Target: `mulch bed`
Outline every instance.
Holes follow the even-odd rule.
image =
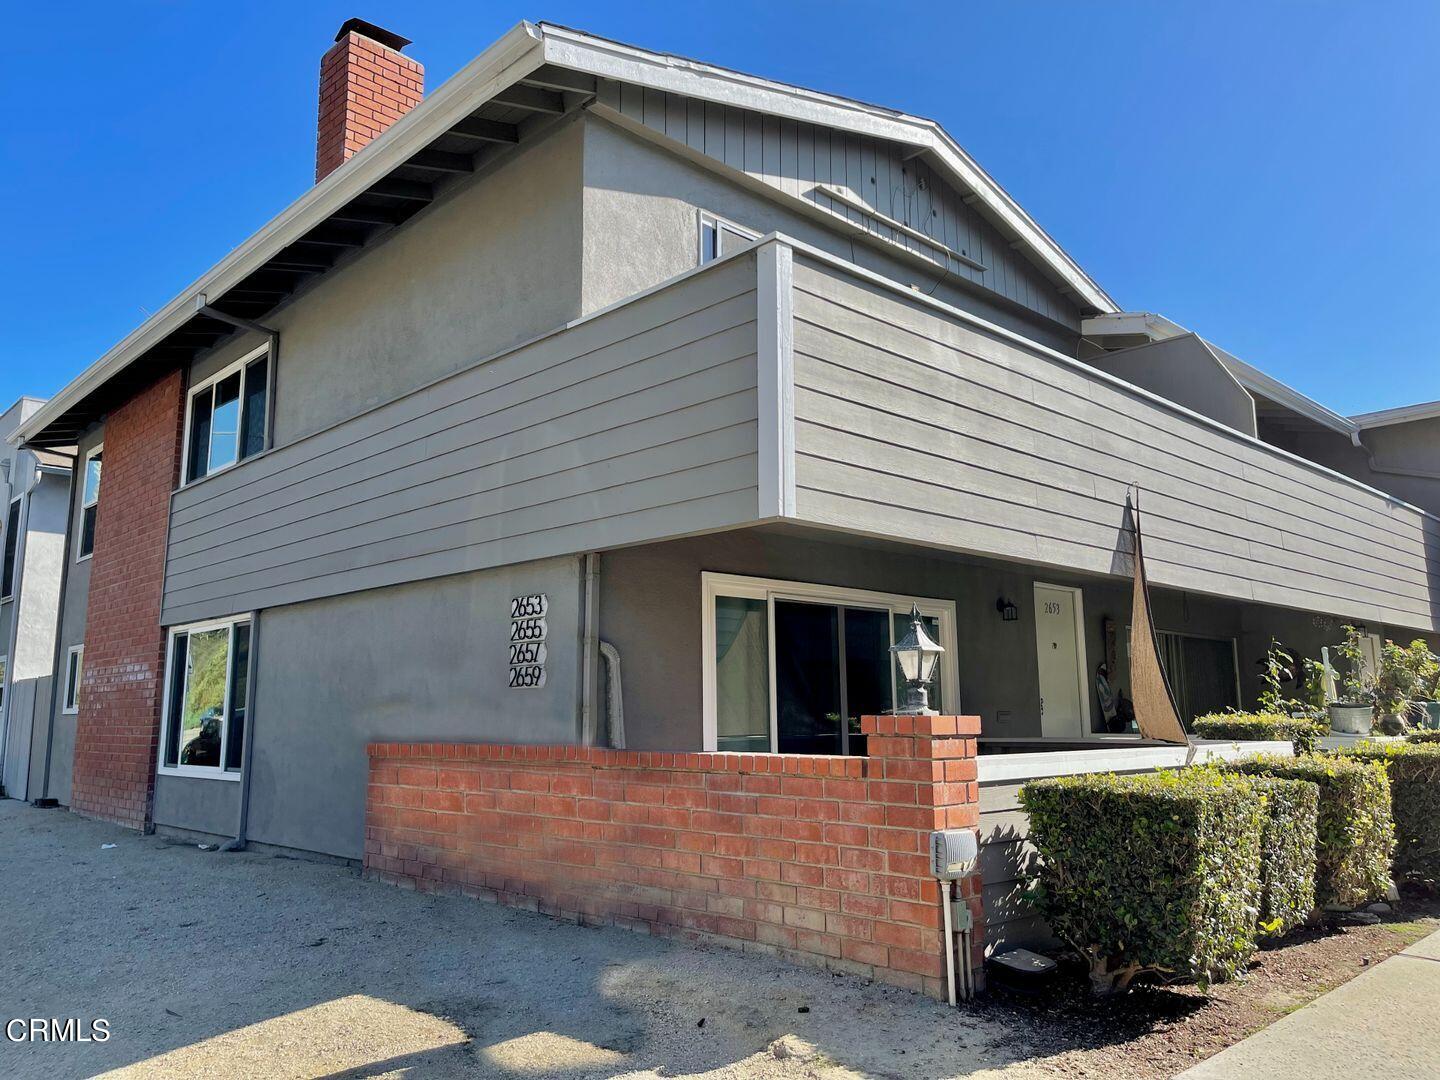
[[[1083,966],[1076,962],[1063,968],[1059,981],[1043,994],[1032,997],[998,989],[972,1008],[1023,1029],[1031,1062],[1061,1077],[1118,1080],[1166,1080],[1298,1008],[1435,930],[1440,930],[1440,899],[1408,896],[1379,925],[1344,927],[1322,926],[1301,931],[1279,946],[1259,951],[1246,978],[1202,992],[1193,986],[1141,986],[1109,1000],[1090,995]]]

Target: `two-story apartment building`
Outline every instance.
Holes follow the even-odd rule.
[[[20,448],[10,439],[20,425],[45,403],[38,398],[22,397],[0,415],[0,506],[5,510],[0,525],[0,642],[0,788],[8,797],[33,800],[53,798],[48,791],[49,773],[56,751],[67,760],[72,749],[63,732],[57,748],[51,726],[52,673],[56,665],[56,625],[66,547],[68,494],[72,461],[64,453]],[[74,693],[61,706],[62,717],[73,714]]]
[[[1123,310],[939,125],[921,118],[547,25],[520,24],[427,98],[403,38],[352,20],[323,61],[317,184],[23,422],[26,446],[75,448],[74,515],[87,515],[85,551],[68,558],[60,650],[85,650],[73,752],[61,789],[72,809],[125,822],[360,859],[366,846],[367,745],[375,742],[573,744],[664,751],[863,755],[859,718],[897,704],[893,645],[916,605],[945,652],[932,694],[942,712],[980,716],[980,782],[995,787],[996,851],[987,864],[986,898],[1005,922],[1026,854],[1012,807],[1015,778],[1069,759],[1136,769],[1179,759],[1107,726],[1093,692],[1097,664],[1126,688],[1131,545],[1126,494],[1141,489],[1148,565],[1167,668],[1185,714],[1250,702],[1259,660],[1273,637],[1312,657],[1353,621],[1380,635],[1436,634],[1440,469],[1434,412],[1345,419],[1160,316]],[[104,493],[80,481],[104,449]]]

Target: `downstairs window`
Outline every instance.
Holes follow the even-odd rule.
[[[177,628],[171,631],[166,678],[167,690],[161,761],[162,770],[173,774],[238,779],[243,753],[247,703],[250,621],[246,618]]]
[[[954,604],[944,601],[708,573],[703,575],[704,633],[703,681],[705,748],[723,751],[849,754],[866,752],[859,717],[888,712],[903,696],[904,682],[890,648],[908,630],[912,604],[917,602],[928,631],[946,650],[930,688],[931,707],[940,710],[955,699]]]

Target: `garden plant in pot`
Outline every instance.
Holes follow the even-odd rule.
[[[1333,650],[1343,663],[1343,671],[1338,673],[1337,682],[1338,699],[1328,705],[1332,730],[1338,733],[1368,735],[1372,729],[1376,703],[1376,686],[1374,677],[1368,672],[1361,644],[1362,636],[1358,628],[1346,625],[1346,639]]]
[[[1414,726],[1423,730],[1440,730],[1440,658],[1433,653],[1425,639],[1414,639],[1407,650],[1407,659],[1413,678],[1413,686],[1409,719]]]
[[[1387,639],[1381,648],[1375,686],[1374,725],[1384,735],[1402,735],[1410,728],[1409,716],[1416,689],[1416,663],[1411,648],[1402,647]],[[1428,651],[1423,642],[1415,643]]]

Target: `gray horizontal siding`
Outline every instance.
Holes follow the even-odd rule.
[[[642,87],[601,80],[598,100],[630,119],[775,188],[891,242],[951,273],[1069,327],[1077,324],[1076,309],[1039,270],[920,158],[906,156],[911,149],[889,142]],[[879,213],[919,231],[980,263],[986,270],[975,269],[814,190],[817,184],[842,187]]]
[[[486,362],[176,493],[172,507],[163,618],[169,624],[487,567],[700,531],[753,520],[757,513],[756,330],[755,261],[748,254]]]
[[[798,516],[811,521],[1081,571],[1119,574],[1127,571],[1124,507],[1127,481],[1141,486],[1148,570],[1154,584],[1413,628],[1433,628],[1437,612],[1431,576],[1440,550],[1435,521],[1406,506],[1191,418],[1081,369],[800,256],[795,271],[796,476]]]
[[[1036,853],[1028,839],[1029,823],[1027,815],[1019,808],[1019,783],[981,785],[979,826],[980,848],[979,864],[986,907],[985,944],[989,954],[1019,946],[1036,947],[1050,944],[1054,938],[1045,922],[1022,897],[1034,872]]]

